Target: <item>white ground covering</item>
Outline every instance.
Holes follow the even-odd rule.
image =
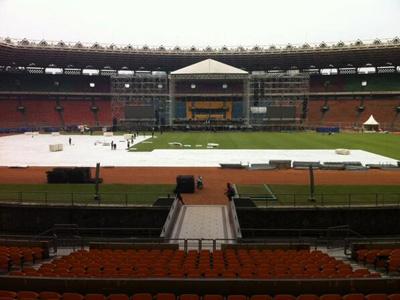
[[[72,146],[68,145],[68,135],[53,136],[49,134],[33,135],[17,135],[0,137],[0,166],[89,166],[94,167],[96,163],[100,162],[102,166],[146,166],[215,167],[222,163],[267,163],[271,159],[284,159],[300,161],[315,161],[326,162],[349,161],[359,161],[363,164],[372,163],[397,164],[396,160],[362,150],[351,150],[351,155],[339,155],[335,153],[335,149],[329,150],[244,150],[200,149],[157,150],[150,152],[130,152],[126,151],[127,143],[122,136],[105,137],[101,136],[72,135]],[[64,144],[64,150],[59,152],[49,152],[49,144]],[[111,150],[111,146],[104,146],[100,144],[95,145],[96,142],[112,142],[117,143],[117,150]],[[134,141],[138,143],[150,138],[141,136]]]

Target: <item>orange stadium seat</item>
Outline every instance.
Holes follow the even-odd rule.
[[[252,295],[250,298],[250,300],[272,300],[272,297],[268,295]]]
[[[4,290],[0,290],[0,297],[4,297],[15,298],[17,297],[17,293],[13,291]]]
[[[28,299],[38,299],[39,295],[39,294],[33,291],[21,291],[17,293],[17,299],[21,300]]]
[[[343,296],[343,300],[365,300],[365,295],[363,294],[357,293],[359,294],[348,294]]]
[[[132,296],[132,300],[152,300],[152,295],[148,293],[137,293],[139,294],[135,294]]]
[[[227,298],[227,300],[247,300],[247,297],[243,295],[229,295]]]
[[[205,295],[203,298],[203,300],[223,300],[223,296],[219,295]]]
[[[83,300],[84,298],[84,296],[78,293],[73,293],[67,292],[62,294],[62,300]]]
[[[129,300],[129,296],[128,296],[125,294],[113,294],[109,295],[107,299],[110,300]],[[137,300],[136,298],[135,300]],[[144,298],[143,300],[145,300]]]
[[[57,300],[61,298],[61,295],[59,293],[55,292],[48,291],[44,291],[39,293],[39,298],[42,300]]]
[[[179,300],[200,300],[200,299],[199,295],[193,294],[183,294],[179,296]],[[394,299],[392,300],[396,300],[398,299]]]
[[[86,294],[85,296],[85,300],[106,300],[106,297],[102,294]]]
[[[387,300],[387,295],[385,294],[369,294],[364,297],[368,300]]]
[[[294,295],[282,294],[277,294],[279,295],[275,295],[273,299],[276,300],[296,300],[296,297],[292,296]]]
[[[155,299],[158,300],[176,300],[176,298],[175,294],[169,293],[160,293],[156,295]],[[144,298],[143,300],[145,300]]]
[[[301,294],[303,295],[299,295],[297,298],[297,300],[319,300],[319,297],[315,295],[311,294]]]

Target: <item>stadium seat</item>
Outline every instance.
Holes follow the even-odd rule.
[[[29,299],[37,299],[39,296],[39,294],[33,291],[19,291],[17,294],[16,298],[20,300]]]
[[[16,292],[12,291],[4,290],[0,290],[0,297],[5,297],[16,298],[17,294]]]
[[[203,298],[203,300],[224,300],[223,297],[224,296],[218,295],[205,295]]]
[[[199,295],[193,294],[183,294],[179,296],[179,300],[198,300],[200,299]],[[398,299],[394,299],[392,300],[396,300]]]
[[[297,298],[297,300],[319,300],[319,297],[315,295],[311,294],[301,294],[303,295],[299,295]]]
[[[227,298],[227,300],[247,300],[247,297],[243,295],[229,295]]]
[[[128,296],[125,294],[113,294],[109,295],[107,299],[110,300],[129,300],[129,296]],[[145,300],[144,298],[143,300]]]
[[[73,293],[67,292],[62,294],[62,300],[83,300],[84,298],[84,296],[78,293]]]
[[[85,300],[104,300],[107,298],[102,294],[86,294],[85,296]]]
[[[57,300],[61,298],[61,296],[60,294],[56,292],[47,291],[43,291],[39,293],[39,298],[42,300]]]
[[[268,295],[254,295],[250,297],[250,300],[272,300],[272,297]]]
[[[156,295],[156,300],[176,300],[176,298],[175,294],[169,293],[160,293]],[[143,300],[145,300],[144,298]]]
[[[148,293],[138,293],[133,295],[131,300],[152,300],[152,295]],[[127,300],[125,299],[111,299],[114,300]]]
[[[292,296],[294,295],[281,294],[277,294],[279,295],[275,295],[273,299],[276,300],[296,300],[296,297]]]
[[[362,294],[348,294],[343,296],[343,300],[365,300],[365,296]]]
[[[320,300],[342,300],[342,296],[338,294],[324,294],[320,296]]]
[[[385,294],[369,294],[364,297],[368,300],[387,300],[387,295]]]

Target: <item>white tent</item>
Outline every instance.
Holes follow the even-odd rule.
[[[379,124],[371,114],[367,121],[364,122],[363,125],[364,130],[369,131],[378,131],[379,129]]]

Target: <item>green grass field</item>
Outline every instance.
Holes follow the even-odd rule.
[[[391,204],[400,205],[400,186],[383,186],[371,185],[367,186],[357,185],[319,185],[315,187],[315,204],[322,205],[340,205],[344,206],[363,205],[378,205]],[[251,197],[257,206],[288,205],[310,205],[309,197],[310,191],[308,185],[268,185],[269,189],[271,190],[272,194],[276,196],[277,200],[266,200],[270,194],[264,185],[236,185],[239,194],[243,197]]]
[[[183,144],[191,145],[191,149],[202,149],[206,148],[207,143],[218,143],[220,149],[334,149],[338,148],[359,149],[382,155],[396,159],[400,159],[400,136],[391,134],[378,134],[342,133],[330,135],[311,132],[297,132],[289,133],[267,132],[194,132],[187,133],[177,132],[168,132],[163,134],[157,133],[157,138],[148,140],[153,143],[143,143],[133,146],[138,151],[151,151],[155,149],[176,149],[176,146],[169,145],[170,142],[178,142]],[[202,147],[196,147],[196,145],[202,145]]]
[[[19,184],[0,184],[0,201],[7,202],[11,201],[15,202],[19,202],[59,204],[97,204],[98,202],[93,200],[95,189],[94,184],[37,184],[33,185]],[[159,196],[164,197],[173,192],[174,185],[135,185],[113,184],[101,184],[99,190],[101,197],[101,204],[127,205],[152,205]]]

